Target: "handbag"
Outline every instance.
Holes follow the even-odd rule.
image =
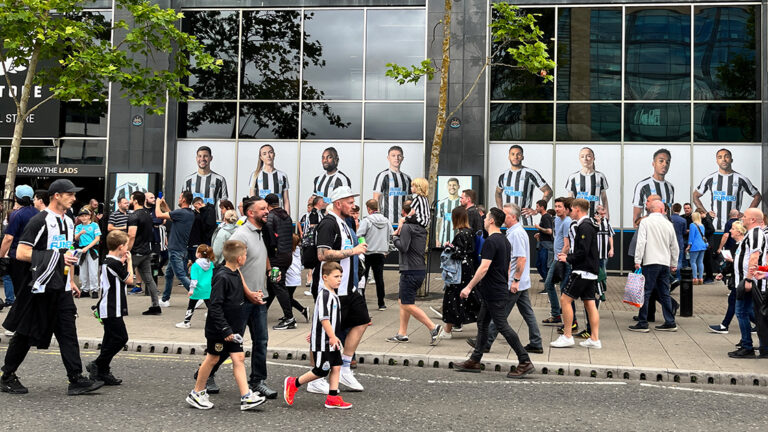
[[[643,306],[645,294],[644,286],[645,284],[645,278],[639,268],[634,273],[630,273],[628,276],[624,291],[623,302],[639,308]]]
[[[699,226],[700,225],[696,225],[697,229],[698,230],[703,241],[708,248],[709,246],[708,241],[704,234]]]

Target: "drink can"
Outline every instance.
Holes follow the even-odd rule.
[[[366,243],[365,237],[361,236],[360,238],[359,236],[358,243],[361,244],[362,244]]]
[[[274,283],[275,282],[277,282],[279,275],[280,271],[278,267],[272,267],[269,274],[270,281]]]
[[[243,342],[243,336],[242,336],[239,334],[235,333],[234,336],[234,341],[237,343],[242,344]]]

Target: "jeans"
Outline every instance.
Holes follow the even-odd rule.
[[[704,269],[704,258],[707,251],[702,249],[701,251],[690,251],[690,256],[692,271],[692,277],[695,279],[703,279]]]
[[[744,349],[753,349],[753,345],[751,333],[751,323],[755,318],[755,314],[753,306],[753,299],[751,293],[745,293],[745,298],[742,300],[736,299],[735,312],[741,335],[741,347]]]
[[[15,300],[14,287],[12,279],[10,275],[6,275],[2,277],[5,295],[5,304],[8,305],[12,304]]]
[[[370,270],[372,270],[374,279],[376,283],[376,289],[378,302],[378,306],[380,307],[384,306],[385,288],[383,274],[385,254],[369,254],[365,256],[365,278],[368,280]]]
[[[677,280],[681,280],[681,269],[682,269],[684,265],[685,251],[685,245],[683,244],[684,245],[680,245],[680,251],[678,256],[677,269],[675,276]]]
[[[99,257],[92,258],[87,251],[80,267],[80,279],[82,284],[80,289],[84,292],[95,292],[99,291],[99,280],[98,276],[99,266]]]
[[[726,313],[721,324],[727,328],[729,327],[735,314],[736,292],[735,288],[730,291],[728,298],[728,305]]]
[[[554,258],[553,247],[553,242],[547,241],[541,241],[538,245],[538,254],[536,263],[537,271],[542,279],[546,279],[549,269],[549,263],[552,263]]]
[[[243,304],[242,311],[244,324],[248,327],[252,341],[251,360],[251,371],[249,379],[249,383],[266,380],[267,376],[267,371],[266,360],[268,339],[267,318],[267,309],[265,305],[258,305],[248,302]]]
[[[548,268],[548,272],[545,281],[545,289],[546,289],[550,304],[550,316],[557,317],[561,315],[561,309],[559,301],[559,297],[556,290],[553,282],[554,270],[555,266],[553,261],[553,265]]]
[[[507,319],[516,304],[519,311],[528,328],[529,334],[529,344],[535,347],[542,347],[542,340],[534,312],[532,308],[529,294],[529,290],[524,290],[513,293],[505,311]],[[489,349],[497,337],[499,332],[495,324],[492,321],[488,329],[488,342],[485,348]]]
[[[642,267],[642,273],[645,278],[645,294],[643,306],[640,308],[638,316],[638,326],[648,328],[648,305],[652,293],[656,292],[658,296],[662,308],[665,324],[670,325],[675,324],[670,293],[670,280],[669,282],[670,267],[658,264],[647,265]]]
[[[158,306],[158,290],[153,276],[152,267],[152,255],[134,255],[132,258],[134,268],[141,278],[144,283],[145,288],[151,297],[151,306],[156,307]]]
[[[483,349],[488,344],[489,328],[489,323],[494,322],[499,331],[517,355],[518,361],[522,363],[530,360],[529,356],[522,345],[516,332],[512,329],[507,320],[507,308],[511,300],[484,301],[482,303],[477,322],[478,330],[476,345],[470,359],[477,362],[481,361],[483,354]]]
[[[173,286],[173,281],[174,275],[179,279],[186,290],[189,291],[191,282],[186,273],[187,251],[185,250],[169,250],[169,261],[165,273],[165,289],[162,296],[162,301],[167,301],[170,299]]]

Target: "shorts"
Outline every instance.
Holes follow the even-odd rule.
[[[594,300],[596,299],[595,295],[597,290],[597,280],[586,279],[582,278],[580,274],[571,273],[566,287],[562,291],[562,293],[574,299],[580,299],[585,301],[590,300]]]
[[[228,342],[221,340],[207,339],[206,352],[211,355],[220,356],[231,353],[239,353],[244,351],[242,343],[232,342]]]
[[[362,325],[366,325],[371,321],[365,301],[361,295],[357,291],[344,296],[339,296],[341,312],[341,329],[348,329]]]
[[[409,305],[415,304],[415,299],[418,292],[423,283],[427,273],[423,271],[410,271],[408,272],[401,272],[400,275],[398,298],[402,304]]]
[[[343,362],[342,361],[341,352],[337,350],[335,351],[318,351],[313,353],[314,355],[315,363],[311,373],[319,377],[324,377],[328,376],[333,366],[341,366]]]

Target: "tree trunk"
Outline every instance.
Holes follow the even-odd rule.
[[[435,130],[432,143],[428,176],[429,186],[429,196],[430,202],[434,204],[436,197],[436,191],[439,161],[443,141],[443,136],[446,124],[446,114],[448,102],[448,85],[450,61],[451,16],[452,4],[452,0],[445,0],[445,11],[443,21],[443,33],[442,56],[438,105]]]

